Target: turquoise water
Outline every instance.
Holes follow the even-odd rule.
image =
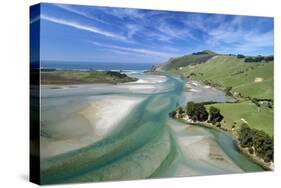
[[[178,105],[186,101],[186,96],[184,92],[184,81],[177,77],[165,76],[152,76],[137,74],[136,76],[145,82],[122,84],[116,86],[95,84],[91,85],[76,86],[71,88],[52,89],[48,87],[42,87],[42,108],[41,114],[44,125],[42,139],[49,139],[55,143],[59,141],[69,139],[65,136],[59,137],[58,131],[64,132],[64,130],[59,130],[60,123],[70,117],[66,114],[72,114],[72,117],[79,113],[79,109],[84,108],[92,98],[97,96],[102,97],[118,96],[127,97],[139,97],[143,100],[128,113],[126,118],[121,121],[119,126],[112,131],[102,139],[78,148],[56,155],[47,157],[41,159],[41,183],[46,184],[76,182],[122,180],[147,178],[204,175],[247,172],[254,171],[261,171],[262,168],[253,163],[244,156],[238,152],[230,137],[223,133],[214,130],[182,124],[169,118],[168,113],[175,109]],[[219,155],[222,161],[212,159],[210,155]],[[88,124],[81,118],[77,120],[81,125]],[[112,106],[112,108],[122,108],[122,104],[119,106]],[[218,96],[212,94],[217,100]],[[206,96],[209,92],[205,92]],[[203,149],[201,153],[201,145]]]

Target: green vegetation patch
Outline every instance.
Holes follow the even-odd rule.
[[[244,148],[248,148],[248,150],[250,154],[254,154],[261,158],[266,162],[270,162],[274,160],[274,146],[273,137],[271,137],[263,131],[262,130],[258,130],[251,128],[245,123],[243,123],[240,127],[238,133],[238,140],[240,144],[240,146]]]
[[[262,107],[264,106],[259,107],[250,101],[245,101],[247,102],[235,103],[219,103],[205,106],[208,108],[211,106],[213,106],[219,109],[221,113],[224,117],[225,122],[223,126],[227,128],[227,129],[231,129],[233,125],[240,123],[245,121],[251,128],[259,129],[257,130],[262,130],[271,136],[273,135],[273,109],[266,107]]]
[[[77,71],[72,70],[66,71],[56,70],[54,71],[41,71],[41,84],[77,84],[98,83],[114,83],[112,84],[120,83],[136,81],[137,79],[138,78],[133,78],[128,76],[125,74],[119,72],[111,71]]]

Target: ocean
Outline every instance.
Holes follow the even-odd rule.
[[[115,63],[107,62],[48,62],[50,61],[46,62],[45,61],[41,62],[41,68],[50,68],[65,69],[70,70],[74,69],[83,70],[87,70],[91,69],[98,70],[124,70],[122,71],[131,70],[136,70],[141,71],[148,70],[154,65],[151,63],[119,63],[113,62]]]

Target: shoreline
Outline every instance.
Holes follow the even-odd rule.
[[[248,148],[243,148],[239,143],[237,135],[235,135],[235,132],[231,129],[220,128],[215,126],[210,123],[204,122],[198,122],[188,121],[189,118],[186,120],[180,117],[171,117],[174,119],[183,122],[183,123],[192,125],[196,126],[200,126],[217,130],[227,134],[227,135],[231,137],[235,143],[235,145],[239,151],[241,153],[255,163],[259,165],[265,170],[269,171],[273,171],[274,169],[274,162],[271,162],[267,163],[263,161],[264,160],[260,158],[254,154],[251,154],[248,150]],[[212,84],[208,84],[204,83],[204,80],[196,80],[189,78],[188,77],[188,81],[184,76],[183,79],[187,84],[189,80],[191,83],[196,83],[202,86],[209,86],[210,88],[214,88],[225,93],[226,96],[228,96],[232,97],[235,101],[233,102],[226,102],[229,103],[236,103],[248,101],[252,101],[249,98],[245,97],[240,94],[239,96],[235,96],[231,91],[231,96],[230,95],[226,95],[226,91],[223,88],[223,86],[217,86]]]
[[[226,134],[232,138],[233,140],[235,144],[235,145],[239,151],[241,153],[247,157],[252,161],[257,164],[261,166],[264,170],[269,171],[274,171],[274,163],[270,162],[271,163],[266,163],[261,159],[256,156],[249,153],[247,148],[243,148],[239,143],[238,139],[233,133],[223,129],[216,127],[210,123],[204,122],[194,122],[190,121],[180,118],[172,118],[178,121],[182,122],[189,125],[195,126],[199,126],[207,128],[214,129],[221,132]]]
[[[200,85],[205,85],[223,92],[224,93],[225,93],[225,90],[222,88],[224,88],[222,85],[222,87],[214,85],[204,83],[204,80],[196,80],[189,78],[187,78],[191,81],[199,82]],[[243,97],[242,95],[241,97],[233,96],[235,95],[231,93],[231,95],[227,95],[225,94],[227,96],[232,97],[235,101],[231,103],[236,103],[245,101],[250,100],[246,97]]]

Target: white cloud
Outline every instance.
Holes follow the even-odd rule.
[[[100,47],[112,49],[122,51],[131,52],[141,54],[148,56],[157,56],[163,58],[169,58],[174,56],[178,56],[175,54],[171,54],[168,52],[155,51],[146,49],[138,48],[120,47],[122,46],[112,45],[104,44],[96,42],[90,42],[93,44]]]
[[[73,7],[74,6],[69,5],[59,4],[54,5],[69,12],[74,13],[87,18],[93,20],[94,20],[101,23],[105,24],[109,24],[110,23],[106,22],[103,20],[93,16],[88,13],[84,11],[82,11],[78,9]]]
[[[86,25],[82,24],[78,22],[62,19],[60,18],[52,17],[45,15],[41,15],[41,19],[46,20],[50,22],[67,26],[77,29],[86,31],[102,35],[108,37],[110,37],[116,39],[125,41],[127,40],[126,37],[102,30],[94,26]]]
[[[112,15],[121,19],[125,18],[138,19],[142,19],[147,16],[146,15],[135,9],[130,9],[126,8],[122,9],[118,8],[111,8],[113,9],[105,10],[104,10],[106,13]]]
[[[163,23],[159,26],[159,30],[166,35],[168,35],[170,38],[170,40],[177,38],[183,40],[185,40],[189,38],[195,40],[197,40],[189,30],[188,28],[184,28],[178,29],[174,27],[172,27],[164,23]]]
[[[250,29],[243,27],[244,21],[244,17],[235,17],[232,21],[224,22],[217,27],[211,28],[207,30],[208,38],[206,41],[206,45],[212,48],[223,46],[237,52],[246,53],[254,52],[263,49],[261,48],[273,47],[273,32],[274,31],[270,30],[266,32],[262,32],[256,28]]]
[[[137,32],[141,31],[144,29],[140,26],[135,24],[128,24],[126,25],[127,29],[127,37],[129,38],[133,38],[134,35],[138,33]]]

